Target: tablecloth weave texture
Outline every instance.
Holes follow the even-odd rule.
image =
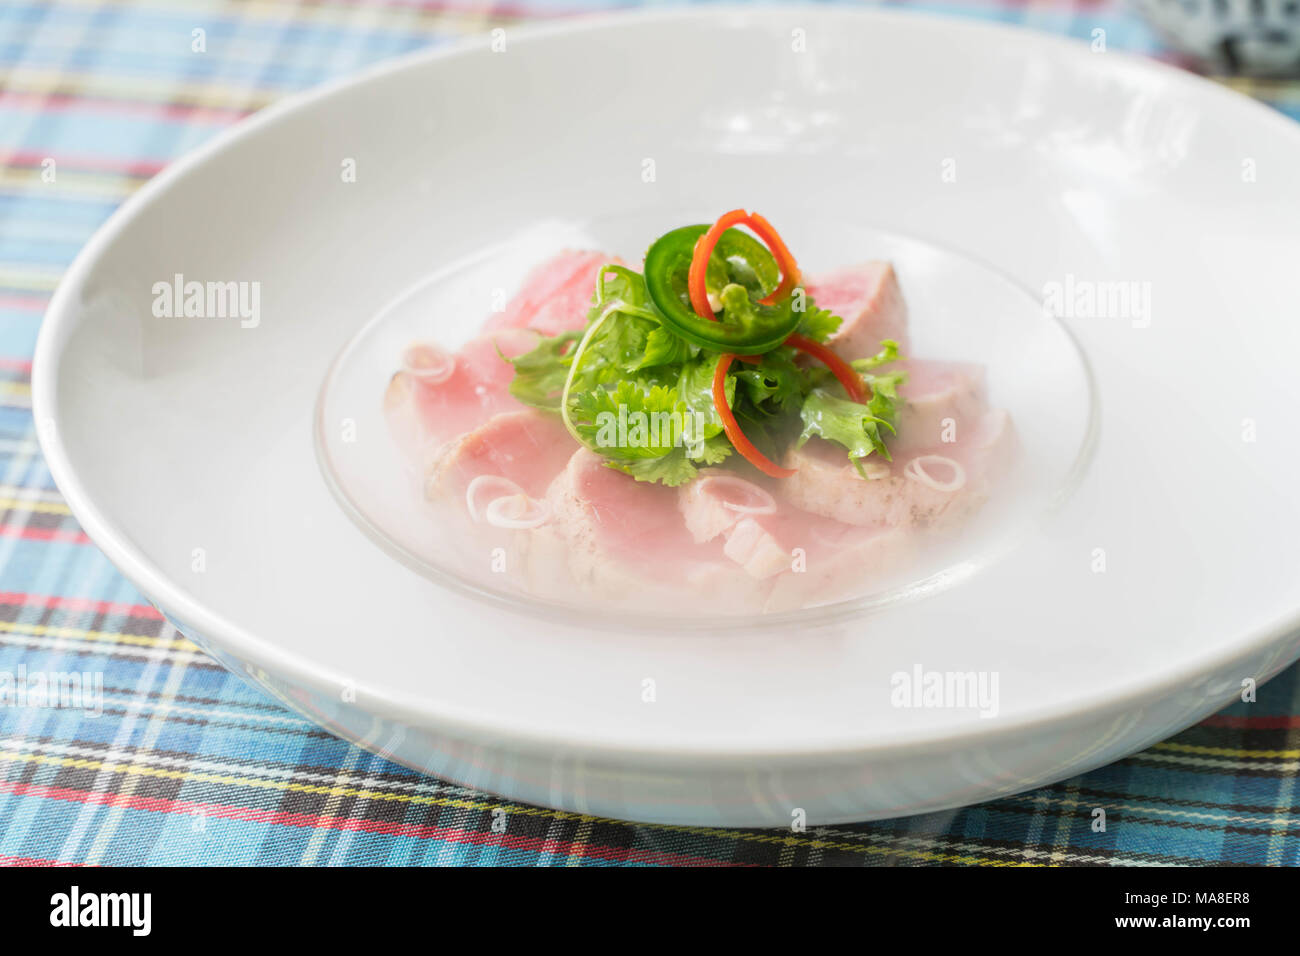
[[[1263,688],[1256,703],[1240,704],[1137,756],[1051,787],[964,810],[885,822],[792,832],[636,825],[516,805],[414,773],[334,738],[223,670],[162,620],[87,540],[58,494],[35,442],[30,409],[30,360],[41,316],[59,276],[98,225],[136,188],[170,161],[278,97],[400,53],[523,21],[629,6],[616,0],[568,0],[486,4],[463,0],[193,0],[8,0],[0,9],[0,674],[79,672],[103,674],[102,714],[68,708],[0,707],[0,864],[692,864],[827,865],[1240,863],[1296,865],[1300,852],[1295,786],[1300,750],[1300,682],[1294,667]],[[1167,56],[1141,21],[1112,3],[925,3],[925,10],[1014,22],[1085,38],[1100,26],[1110,47]],[[1230,82],[1300,119],[1300,84]],[[1093,833],[1091,807],[1107,808],[1107,831]],[[206,53],[191,53],[192,29],[206,30]],[[493,833],[493,809],[507,809],[507,832]],[[52,158],[58,171],[53,183],[42,176]]]

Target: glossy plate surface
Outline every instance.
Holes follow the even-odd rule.
[[[882,12],[771,8],[650,13],[508,33],[503,53],[483,43],[412,57],[272,108],[167,171],[128,202],[82,253],[51,302],[33,372],[38,429],[52,472],[85,530],[143,592],[212,653],[332,730],[427,772],[527,801],[612,816],[683,823],[788,824],[797,807],[813,822],[846,821],[950,807],[1062,778],[1150,744],[1229,702],[1245,680],[1267,678],[1296,657],[1300,601],[1300,454],[1293,415],[1300,404],[1300,231],[1300,130],[1262,106],[1171,69],[1029,32]],[[1027,536],[947,586],[878,607],[743,627],[665,626],[601,615],[580,624],[444,587],[396,561],[352,522],[328,489],[312,449],[315,404],[332,361],[370,318],[438,269],[540,230],[575,231],[626,244],[628,223],[674,225],[741,205],[760,210],[830,267],[877,251],[838,248],[853,231],[949,251],[1047,302],[1086,358],[1066,384],[1061,444],[1079,452],[1080,471]],[[157,283],[188,281],[257,283],[256,317],[157,316]],[[992,706],[899,706],[901,687],[918,676],[975,674]],[[953,278],[912,261],[916,299],[950,303]],[[694,70],[664,70],[664,50]]]

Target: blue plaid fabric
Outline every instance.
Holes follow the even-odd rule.
[[[0,707],[0,862],[11,864],[194,864],[827,865],[1240,863],[1295,865],[1300,848],[1294,781],[1300,761],[1300,682],[1294,667],[1265,687],[1254,705],[1240,704],[1137,756],[1048,788],[960,811],[801,833],[634,825],[518,805],[408,771],[334,738],[226,672],[165,623],[87,540],[55,489],[35,443],[30,412],[30,359],[41,316],[58,277],[96,228],[125,197],[169,161],[278,97],[406,51],[533,19],[627,5],[607,0],[499,4],[424,0],[289,2],[285,0],[118,0],[9,0],[0,17],[0,676],[35,672],[86,675],[80,705]],[[1110,47],[1168,56],[1146,25],[1114,3],[916,3],[927,10],[1007,21],[1084,38],[1100,26]],[[1300,84],[1236,81],[1231,83],[1300,119]],[[206,30],[206,53],[190,52],[194,29]],[[493,810],[507,810],[507,832],[493,833]],[[1093,831],[1094,807],[1106,809],[1105,832]]]

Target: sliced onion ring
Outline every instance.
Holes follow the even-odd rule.
[[[548,501],[532,498],[522,493],[499,497],[490,502],[483,513],[488,523],[496,527],[510,529],[529,529],[537,527],[549,519],[551,510]]]
[[[934,490],[942,492],[956,492],[966,485],[966,474],[962,465],[954,459],[939,455],[929,454],[910,459],[902,472],[906,477],[916,481]],[[941,482],[926,470],[927,465],[936,465],[948,467],[952,472],[952,478],[946,482]]]
[[[702,478],[698,491],[703,494],[715,489],[714,493],[720,498],[722,507],[742,515],[768,515],[776,513],[777,507],[775,499],[768,491],[753,483],[735,476],[725,475],[713,475]],[[726,489],[732,490],[756,503],[748,504],[725,499]]]
[[[481,475],[474,478],[469,484],[466,490],[466,504],[472,520],[477,523],[484,519],[478,508],[477,502],[485,488],[491,489],[493,493],[492,500],[515,495],[524,495],[523,489],[516,483],[502,476],[496,475]]]
[[[428,343],[414,343],[403,351],[401,364],[402,370],[422,384],[437,385],[449,379],[456,369],[456,357],[439,346]]]

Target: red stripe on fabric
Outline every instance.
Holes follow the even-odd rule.
[[[175,814],[199,813],[211,817],[277,825],[414,837],[458,843],[588,857],[616,862],[633,862],[675,865],[741,866],[747,865],[665,852],[577,844],[567,841],[518,835],[485,833],[457,828],[291,813],[192,801],[88,791],[11,781],[0,781],[0,792],[88,804]]]
[[[0,369],[30,374],[32,367],[32,362],[30,359],[16,358],[8,358],[0,357]]]
[[[12,856],[0,854],[0,866],[21,867],[81,867],[88,866],[88,864],[44,859]]]
[[[134,617],[162,620],[162,614],[153,606],[123,602],[113,602],[94,599],[0,591],[0,604],[15,605],[27,607],[40,607],[76,611],[90,611],[96,613],[128,615]]]
[[[54,159],[59,166],[80,170],[115,173],[134,176],[153,176],[166,165],[166,161],[131,159],[121,159],[88,155],[69,155],[54,151],[42,151],[24,150],[0,153],[0,165],[19,167],[40,168],[46,159]]]
[[[41,528],[22,526],[0,525],[0,536],[11,537],[18,537],[29,540],[52,541],[79,544],[90,544],[90,539],[84,532],[53,528]]]
[[[1216,715],[1202,721],[1200,725],[1205,726],[1231,729],[1264,730],[1292,729],[1300,727],[1300,715],[1293,715],[1266,717],[1242,717],[1222,715]]]
[[[256,111],[256,109],[219,108],[173,103],[156,103],[88,97],[83,95],[73,96],[65,94],[33,94],[0,90],[0,105],[33,110],[42,113],[58,111],[115,112],[142,115],[147,118],[183,119],[187,122],[199,122],[228,125]]]

